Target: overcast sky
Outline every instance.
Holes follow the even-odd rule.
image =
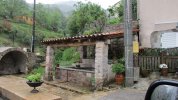
[[[101,5],[101,7],[106,8],[107,8],[112,5],[113,5],[119,1],[120,0],[36,0],[37,3],[52,4],[66,1],[80,1],[84,2],[88,1]],[[35,1],[33,0],[25,0],[29,3],[33,3]]]

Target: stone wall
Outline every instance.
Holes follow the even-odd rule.
[[[27,52],[26,54],[23,50],[19,49],[21,48],[5,47],[0,47],[0,74],[11,74],[22,73],[26,73],[27,71],[29,58],[28,60]]]
[[[35,54],[30,52],[25,52],[27,53],[28,63],[27,64],[28,70],[31,70],[36,64],[36,62],[37,58]]]
[[[56,68],[55,73],[56,71],[55,77],[56,79],[60,79],[60,81],[69,82],[76,84],[80,86],[84,86],[88,87],[92,86],[92,81],[94,78],[94,71],[89,71],[77,69],[67,68]]]
[[[105,26],[103,31],[104,33],[107,32],[114,32],[119,30],[123,30],[124,26],[124,23],[120,23],[122,24],[114,25],[107,25]],[[135,28],[138,28],[138,22],[137,21],[133,21],[132,25],[134,25],[131,27]]]
[[[93,67],[94,69],[95,65],[95,59],[82,59],[82,63],[79,65],[82,67]]]
[[[108,65],[107,69],[108,68],[107,72],[108,70],[107,74],[108,73],[107,81],[109,82],[114,80],[115,78],[115,73],[112,72],[112,65]]]

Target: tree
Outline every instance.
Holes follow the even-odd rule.
[[[87,34],[91,34],[99,32],[101,32],[105,24],[106,20],[106,15],[104,10],[98,5],[94,4],[90,2],[89,2],[85,4],[81,2],[77,2],[79,3],[76,6],[75,4],[76,8],[76,9],[69,18],[69,20],[67,25],[70,35],[76,35]]]
[[[5,17],[5,16],[10,18],[14,18],[14,16],[26,15],[28,12],[28,6],[26,2],[24,1],[26,0],[0,0],[0,15],[1,17]]]
[[[62,30],[59,30],[63,28],[63,24],[65,20],[63,19],[65,19],[60,10],[56,7],[50,7],[49,5],[45,5],[39,4],[37,6],[37,12],[36,10],[37,14],[36,19],[38,23],[39,24],[44,27],[48,29],[49,30],[55,31],[56,32],[60,31]]]
[[[109,8],[108,9],[109,13],[109,17],[113,16],[112,17],[111,20],[116,20],[118,21],[114,21],[118,24],[119,22],[123,22],[124,12],[124,0],[122,0],[118,2],[114,5]],[[133,20],[137,20],[137,0],[132,0],[132,18]]]

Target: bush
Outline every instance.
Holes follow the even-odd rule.
[[[116,63],[112,65],[112,72],[113,72],[117,74],[123,73],[125,70],[125,68],[123,64],[119,63]]]
[[[59,49],[55,51],[55,57],[54,62],[55,64],[59,64],[62,58],[63,52],[63,50],[61,49]]]
[[[37,74],[32,74],[27,77],[28,81],[33,82],[40,82],[41,80],[42,75],[39,73],[35,73]]]
[[[77,52],[76,48],[68,48],[63,51],[59,50],[58,50],[55,55],[55,64],[59,64],[64,66],[68,65],[72,65],[71,64],[79,61],[80,59],[80,54],[81,53]]]
[[[37,68],[36,68],[33,70],[32,71],[26,78],[28,81],[33,82],[40,82],[41,80],[41,78],[44,73],[44,68],[43,67],[39,67]]]
[[[39,67],[34,69],[33,69],[31,73],[34,74],[38,73],[42,75],[44,74],[44,68],[43,67]]]

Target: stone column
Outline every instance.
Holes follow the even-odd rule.
[[[79,46],[77,49],[80,54],[80,59],[83,59],[83,46]]]
[[[51,46],[47,46],[46,57],[46,61],[45,74],[44,79],[47,81],[52,81],[53,79],[53,62],[54,50]]]
[[[99,42],[96,42],[95,57],[95,80],[96,84],[94,85],[96,85],[98,89],[102,88],[102,87],[104,80],[106,80],[108,75],[107,71],[108,67],[107,69],[108,65],[108,44],[104,44],[106,43],[102,41],[98,41]]]

